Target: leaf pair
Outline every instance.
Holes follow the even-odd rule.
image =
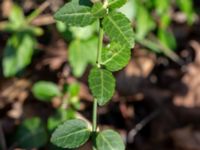
[[[51,138],[51,142],[60,147],[65,148],[76,148],[81,146],[87,142],[91,136],[93,134],[92,133],[88,128],[87,124],[83,121],[78,119],[74,119],[72,120],[66,121],[66,122],[58,127],[53,134]],[[124,150],[125,148],[122,140],[119,134],[111,130],[106,130],[99,133],[97,133],[97,135],[92,137],[94,139],[92,139],[97,150]]]

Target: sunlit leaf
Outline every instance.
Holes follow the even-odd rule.
[[[125,46],[122,45],[122,46],[116,43],[110,43],[112,44],[108,47],[103,49],[102,53],[102,57],[101,62],[102,60],[102,65],[105,65],[106,69],[110,70],[111,71],[116,71],[120,70],[127,65],[129,61],[131,56],[131,52],[130,49]]]
[[[103,28],[105,32],[109,37],[111,40],[126,46],[130,48],[132,48],[134,44],[134,36],[130,21],[126,18],[126,16],[121,13],[117,12],[112,12],[103,19]]]

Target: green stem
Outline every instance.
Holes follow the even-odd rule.
[[[97,67],[100,68],[101,66],[101,55],[102,51],[103,41],[104,32],[101,25],[102,20],[100,18],[99,23],[99,38],[98,42],[97,57],[97,61],[96,59]],[[93,102],[93,119],[92,126],[92,130],[94,134],[94,137],[97,130],[97,108],[98,102],[97,104],[97,99],[95,98]],[[93,150],[96,150],[95,146],[93,146]]]
[[[93,118],[92,131],[95,132],[96,132],[97,126],[97,100],[95,97],[93,104]]]
[[[101,26],[101,24],[102,20],[100,18],[99,25],[100,23],[99,28],[99,38],[98,45],[97,58],[97,67],[99,67],[100,69],[101,57],[103,43],[103,40],[104,32]]]

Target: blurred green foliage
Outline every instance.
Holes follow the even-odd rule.
[[[27,149],[35,148],[39,148],[43,146],[47,143],[48,139],[48,136],[46,131],[45,128],[44,124],[40,118],[36,117],[34,118],[28,119],[22,122],[23,123],[19,125],[15,133],[13,141],[15,141],[14,142],[13,146]]]
[[[28,23],[29,19],[29,16],[25,18],[23,11],[21,7],[15,4],[14,4],[11,12],[7,22],[3,30],[10,33],[11,35],[8,40],[6,46],[4,50],[3,58],[2,62],[3,66],[3,73],[5,77],[10,77],[14,76],[19,73],[27,66],[31,63],[33,53],[37,43],[36,36],[39,36],[43,34],[43,30],[41,28],[33,26]]]

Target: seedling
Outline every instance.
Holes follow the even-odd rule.
[[[8,21],[4,22],[3,23],[0,27],[0,31],[1,30],[5,32],[11,33],[11,35],[8,40],[5,48],[4,51],[2,63],[3,67],[3,73],[5,77],[12,77],[19,73],[26,67],[31,63],[33,53],[37,43],[36,36],[39,36],[43,34],[43,30],[41,28],[34,26],[30,24],[32,20],[36,18],[41,12],[40,8],[32,12],[29,16],[25,16],[21,7],[15,4],[13,4],[12,10],[8,19]]]
[[[51,102],[54,98],[58,97],[61,101],[61,103],[60,107],[57,108],[56,113],[48,118],[47,127],[50,132],[51,132],[61,123],[69,119],[74,119],[76,115],[77,109],[78,111],[80,107],[79,98],[80,85],[77,83],[72,83],[68,85],[66,84],[63,85],[62,89],[59,88],[55,83],[48,81],[39,81],[35,83],[32,88],[32,92],[35,98],[36,98],[40,101],[45,102]]]
[[[97,52],[96,65],[91,70],[89,74],[89,86],[91,90],[92,94],[94,98],[93,105],[93,116],[92,129],[89,129],[87,124],[85,121],[78,119],[69,120],[60,125],[54,132],[51,138],[51,142],[56,145],[63,148],[69,148],[73,149],[81,146],[87,142],[91,137],[92,141],[94,150],[124,150],[125,148],[123,141],[118,133],[112,130],[108,130],[100,131],[97,130],[97,106],[103,106],[109,102],[113,95],[115,90],[115,79],[112,73],[121,69],[126,66],[129,61],[131,53],[131,49],[134,44],[134,34],[131,25],[130,21],[121,13],[115,10],[119,8],[125,4],[127,0],[115,0],[93,1],[93,3],[88,0],[72,0],[57,11],[54,17],[56,20],[64,22],[67,26],[76,26],[83,27],[91,24],[98,20],[99,26],[99,35],[98,39]],[[103,44],[103,40],[104,34],[108,36],[110,40],[110,44],[106,45]]]

